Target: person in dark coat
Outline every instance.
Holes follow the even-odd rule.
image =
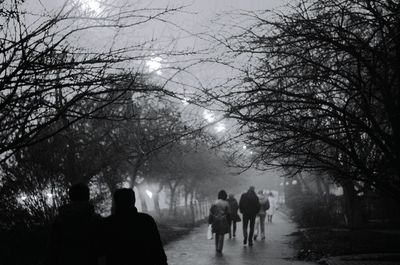
[[[228,220],[229,228],[229,238],[233,237],[231,236],[235,237],[236,233],[236,223],[241,221],[240,216],[239,218],[238,212],[239,206],[237,200],[235,199],[233,194],[229,194],[228,201],[230,212]]]
[[[155,221],[150,215],[138,212],[135,206],[135,194],[133,190],[124,188],[116,190],[114,194],[114,213],[104,221],[105,241],[104,251],[105,251],[107,265],[126,265],[130,264],[153,265],[167,265],[167,257],[164,251],[159,232]]]
[[[216,252],[220,254],[222,252],[224,240],[224,235],[229,232],[229,228],[228,221],[230,212],[229,211],[229,205],[227,201],[227,194],[225,190],[221,190],[218,194],[218,198],[212,205],[210,209],[209,221],[212,225],[212,232],[215,233],[215,240]]]
[[[59,213],[54,222],[52,228],[49,245],[49,252],[48,259],[46,263],[50,265],[93,265],[97,264],[99,253],[99,249],[97,243],[99,241],[97,237],[99,231],[101,219],[100,215],[96,214],[93,206],[89,201],[89,189],[87,185],[81,183],[70,186],[69,193],[70,203],[64,205],[59,208]]]
[[[255,192],[255,187],[251,186],[248,191],[242,194],[239,203],[239,209],[243,216],[243,235],[244,237],[243,244],[246,245],[248,239],[249,246],[253,246],[253,239],[255,220],[256,216],[260,209],[260,205],[259,200]],[[250,222],[249,235],[247,229]]]

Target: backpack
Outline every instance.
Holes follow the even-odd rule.
[[[261,205],[261,208],[265,211],[266,211],[270,208],[270,204],[268,199],[267,199],[264,204]]]

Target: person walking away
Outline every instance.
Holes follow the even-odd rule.
[[[122,188],[124,189],[117,189],[114,194],[113,199],[114,206],[112,215],[106,218],[104,225],[105,243],[104,251],[105,251],[107,265],[125,265],[130,264],[153,265],[167,265],[167,257],[164,251],[159,232],[155,221],[150,215],[138,212],[135,206],[136,199],[133,189]]]
[[[228,223],[229,227],[229,237],[231,240],[232,236],[235,238],[236,232],[236,223],[241,221],[239,214],[238,216],[238,212],[239,206],[237,200],[235,199],[233,194],[229,194],[228,200],[230,214],[229,215]]]
[[[277,200],[274,195],[273,192],[269,192],[268,197],[268,201],[269,199],[270,206],[266,213],[267,213],[267,221],[270,223],[272,223],[272,219],[274,214],[277,209]]]
[[[239,209],[243,216],[243,235],[244,237],[243,244],[246,245],[248,239],[249,246],[253,246],[253,240],[252,242],[254,231],[255,219],[258,212],[259,212],[260,208],[259,200],[254,190],[256,189],[252,185],[248,190],[248,191],[242,194],[239,203]],[[247,230],[249,225],[249,234]]]
[[[215,240],[216,252],[220,254],[222,253],[224,240],[224,235],[229,232],[228,230],[229,228],[228,221],[230,213],[229,206],[227,199],[227,194],[225,190],[221,190],[218,194],[218,198],[212,205],[210,209],[210,213],[209,222],[211,222],[212,228],[212,232],[215,233]]]
[[[70,202],[60,207],[58,213],[52,226],[49,245],[49,254],[46,263],[50,265],[94,265],[98,263],[99,250],[98,245],[99,239],[98,237],[100,228],[101,216],[95,213],[94,207],[89,201],[89,190],[88,185],[81,183],[70,186],[68,193]]]
[[[259,213],[258,211],[257,217],[256,228],[256,232],[254,235],[254,240],[257,240],[257,238],[261,231],[261,239],[264,240],[265,238],[265,226],[266,212],[270,207],[270,205],[267,197],[264,193],[263,190],[259,190],[257,195],[259,200],[260,206]]]

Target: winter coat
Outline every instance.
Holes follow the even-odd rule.
[[[230,213],[229,205],[227,201],[219,199],[213,203],[210,209],[210,214],[209,221],[212,225],[212,232],[218,234],[224,234],[229,233],[229,229],[228,220]]]
[[[258,198],[255,192],[251,190],[247,191],[247,192],[242,194],[239,202],[239,206],[240,212],[244,215],[252,216],[256,216],[259,211],[260,207],[259,199]]]
[[[277,207],[277,199],[275,197],[271,196],[269,196],[268,199],[270,203],[270,207],[267,211],[268,216],[269,215],[273,215],[274,214]]]
[[[100,234],[100,225],[101,217],[94,212],[94,207],[88,202],[73,202],[59,208],[59,213],[52,227],[51,236],[49,244],[49,255],[46,263],[53,265],[68,265],[72,264],[77,265],[86,265],[97,264],[97,259],[99,255],[99,238],[96,237]]]
[[[132,207],[121,212],[117,212],[106,219],[104,223],[105,241],[104,251],[106,255],[106,259],[107,265],[126,265],[130,264],[153,265],[167,265],[167,258],[165,253],[157,226],[153,218],[149,215],[143,213],[139,213],[133,205]]]
[[[237,200],[234,198],[228,198],[227,200],[229,205],[230,215],[229,213],[230,220],[237,222],[240,222],[241,220],[238,214],[239,206]]]
[[[267,197],[264,195],[260,195],[258,196],[260,205],[260,209],[258,213],[259,216],[264,216],[266,215],[266,211],[270,208],[270,203],[269,205],[268,197]]]

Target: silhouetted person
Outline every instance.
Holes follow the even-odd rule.
[[[210,209],[210,214],[209,221],[212,225],[212,232],[215,233],[215,244],[217,253],[222,253],[223,246],[224,240],[224,235],[229,232],[228,217],[229,219],[229,205],[227,201],[227,194],[224,189],[218,192],[218,198],[212,205]]]
[[[254,190],[254,186],[251,186],[247,192],[242,194],[239,203],[239,209],[243,216],[243,235],[244,237],[243,244],[246,245],[248,239],[249,246],[253,246],[253,240],[252,242],[254,231],[255,219],[257,214],[259,211],[260,207],[259,200]],[[249,224],[250,223],[249,235],[247,229],[247,228]]]
[[[138,212],[135,206],[135,192],[131,189],[117,189],[114,194],[114,213],[106,219],[104,224],[106,241],[105,246],[105,250],[107,265],[126,265],[130,264],[153,265],[167,265],[167,258],[163,248],[158,229],[154,219],[149,215]]]
[[[49,256],[47,262],[50,265],[93,265],[97,264],[98,248],[97,242],[99,242],[97,238],[101,216],[95,213],[93,205],[89,201],[89,189],[87,185],[81,183],[70,186],[69,190],[69,195],[70,203],[64,205],[59,208],[59,213],[54,222],[52,227],[51,236],[49,244]]]
[[[238,212],[239,206],[237,200],[235,199],[233,194],[229,194],[228,200],[227,200],[229,205],[230,211],[228,222],[229,224],[229,238],[237,236],[236,235],[236,223],[241,221],[240,216],[239,218]]]

